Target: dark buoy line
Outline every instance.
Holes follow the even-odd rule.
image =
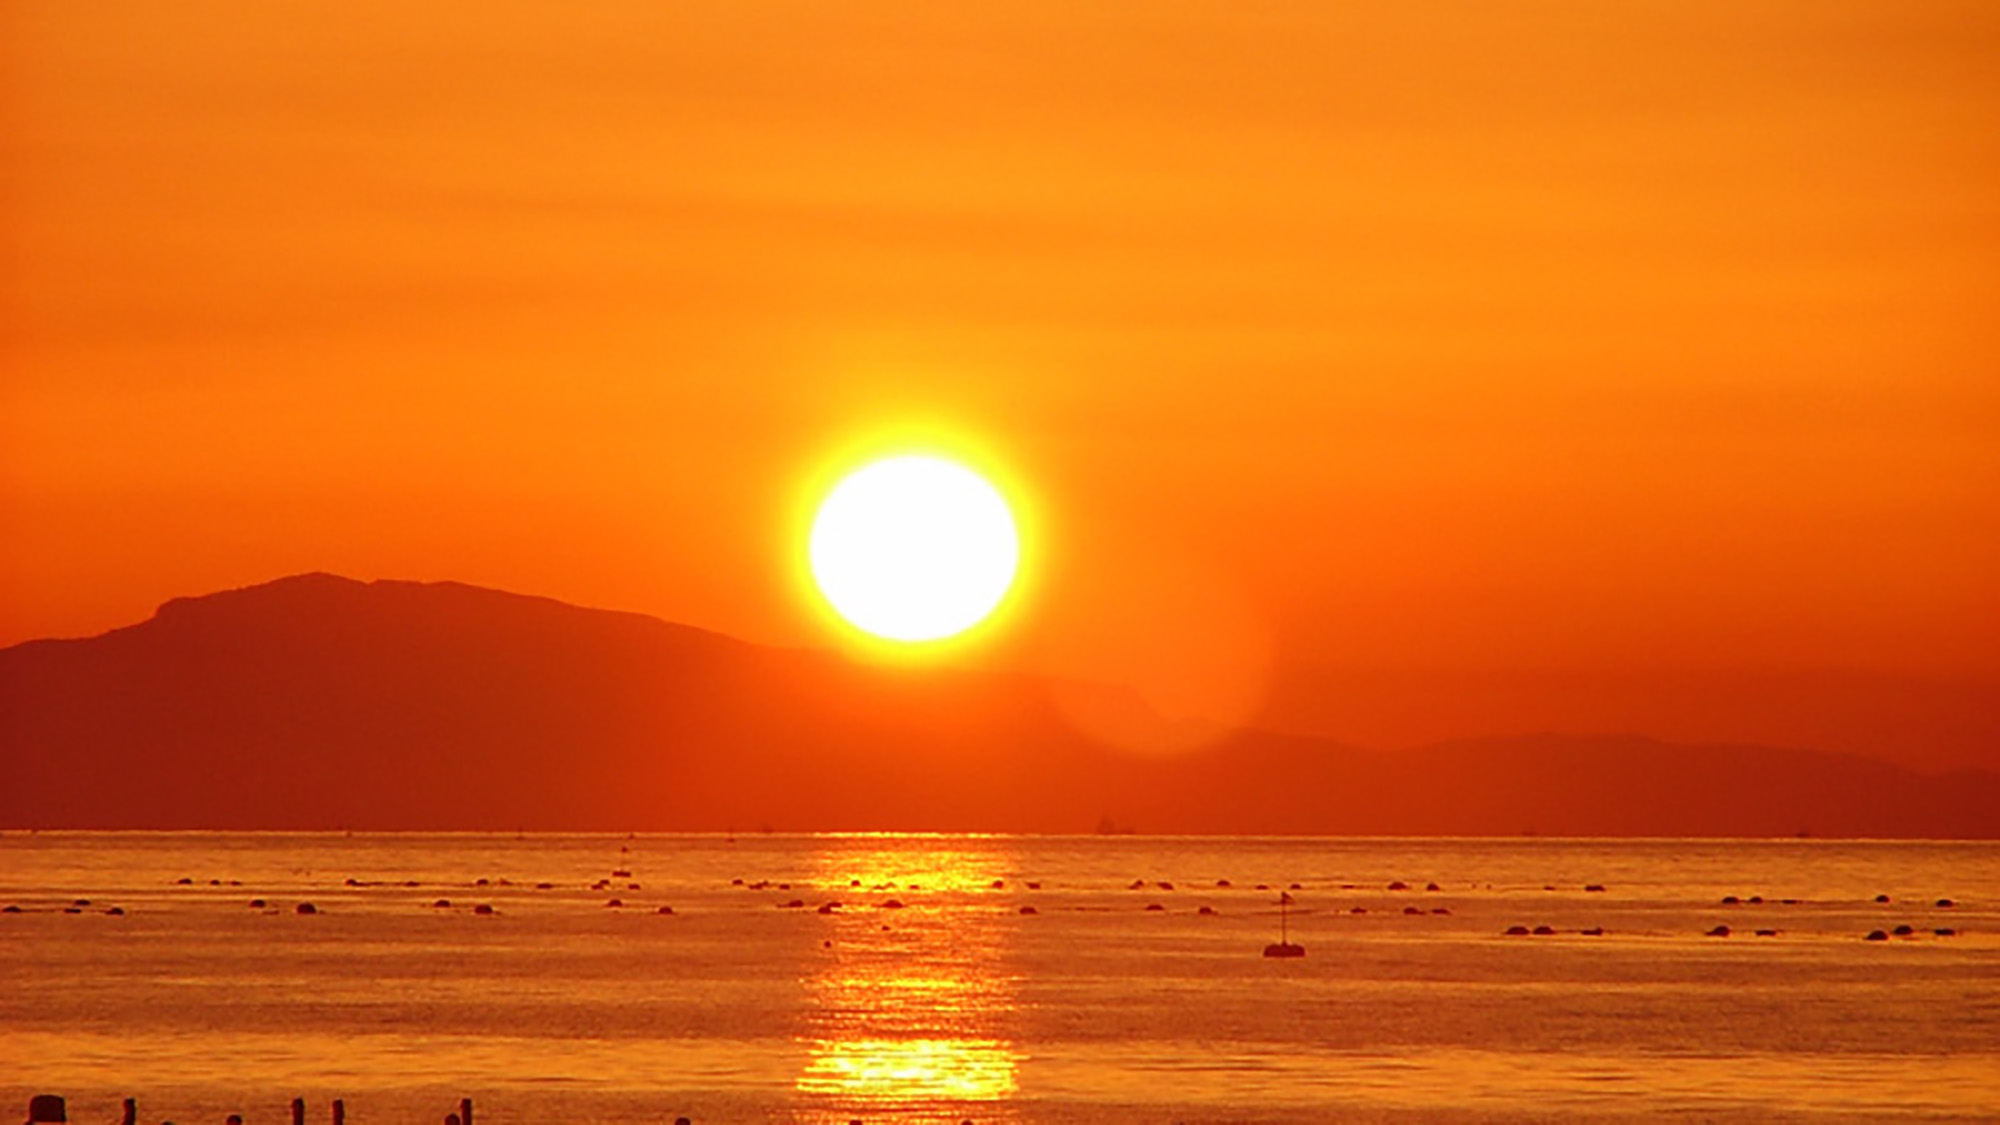
[[[1957,937],[1962,931],[1955,927],[1903,922],[1867,932],[1862,938],[1868,942],[1912,941]],[[1264,947],[1263,957],[1294,958],[1306,955],[1302,944],[1290,942],[1286,907],[1294,903],[1291,894],[1278,888],[1303,889],[1300,882],[1255,883],[1258,889],[1281,893],[1281,940]],[[0,915],[52,912],[121,916],[130,913],[128,906],[110,906],[87,897],[73,899],[66,905],[24,907],[17,903],[0,904]],[[904,910],[908,903],[895,897],[867,904],[828,899],[816,903],[797,898],[773,903],[782,911],[812,911],[833,917],[865,904],[884,911]],[[1896,897],[1886,892],[1856,898],[1877,906],[1901,905],[1949,912],[1961,904],[1952,897],[1937,897],[1934,889],[1928,894]],[[1419,876],[1411,879],[1325,884],[1347,890],[1378,888],[1392,892],[1442,891],[1441,883]],[[1805,899],[1735,893],[1719,896],[1720,905],[1739,911],[1804,905]],[[1778,929],[1760,917],[1758,926],[1717,924],[1692,931],[1707,938],[1753,935],[1762,938],[1776,938],[1795,931]],[[271,915],[290,913],[308,917],[329,912],[310,900],[287,904],[263,897],[246,900],[249,908]],[[1506,936],[1555,936],[1563,933],[1599,938],[1609,932],[1601,925],[1563,931],[1545,925],[1511,925],[1500,931]],[[414,904],[438,911],[458,908],[469,914],[490,918],[502,913],[494,902],[475,903],[439,897]],[[426,883],[415,880],[382,880],[348,876],[341,885],[354,889],[468,886],[461,882]],[[974,889],[1004,892],[1020,889],[1041,890],[1043,882],[1010,877],[981,880]],[[1453,907],[1405,905],[1378,906],[1379,911],[1409,917],[1454,915]],[[1122,884],[1129,890],[1176,891],[1179,884],[1154,872]],[[556,889],[556,883],[479,877],[470,887],[532,887],[538,890]],[[791,891],[794,884],[764,878],[751,883],[739,877],[728,880],[728,886],[747,889]],[[1544,890],[1579,889],[1588,894],[1604,894],[1609,889],[1602,883],[1583,883],[1561,888],[1554,884],[1544,885]],[[1144,913],[1177,914],[1164,900],[1141,900]],[[601,907],[616,911],[638,904],[616,897],[601,899]],[[204,880],[184,876],[166,880],[176,887],[200,887]],[[1017,902],[1008,905],[1010,912],[1023,916],[1036,916],[1040,910]],[[242,886],[241,880],[212,878],[205,880],[209,887]],[[902,884],[894,880],[866,886],[877,892],[902,889]],[[1213,906],[1192,904],[1197,916],[1211,917],[1221,913]],[[601,893],[619,886],[601,878],[586,888]],[[628,879],[636,874],[631,866],[621,865],[611,874]],[[1238,886],[1230,878],[1216,878],[1212,883],[1218,890]],[[1370,907],[1354,904],[1344,912],[1354,915],[1370,915]],[[675,915],[674,907],[661,905],[647,912],[663,916]],[[855,877],[846,884],[851,888],[864,888],[864,881]],[[630,881],[622,886],[636,892],[643,884]],[[909,883],[909,891],[920,891],[920,884]],[[1206,877],[1191,886],[1208,884]]]

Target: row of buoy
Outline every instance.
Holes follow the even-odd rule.
[[[841,910],[847,905],[838,900],[829,900],[819,904],[816,908],[817,912],[824,915],[831,915]],[[906,909],[906,904],[896,898],[891,898],[875,905],[875,909],[890,910]],[[804,909],[808,904],[802,899],[794,898],[776,905],[780,909]]]
[[[1723,896],[1719,904],[1728,906],[1773,904],[1790,906],[1803,904],[1803,900],[1795,898],[1784,898],[1767,901],[1763,896],[1754,894],[1746,897],[1731,894]],[[1950,897],[1940,897],[1932,905],[1937,908],[1953,908],[1958,904]],[[1879,894],[1872,899],[1872,903],[1885,905],[1894,902],[1889,894]]]
[[[1892,936],[1906,938],[1917,936],[1915,927],[1903,923],[1890,930],[1872,930],[1865,937],[1866,942],[1888,941]],[[1503,936],[1552,936],[1560,932],[1547,925],[1529,926],[1516,924],[1503,931]],[[295,904],[294,913],[301,916],[311,916],[323,913],[312,901],[302,901]],[[79,914],[92,905],[90,899],[77,899],[60,909],[63,913]],[[831,916],[844,906],[840,901],[834,900],[819,904],[817,913]],[[1719,924],[1705,932],[1705,936],[1727,938],[1735,932],[1726,924]],[[471,913],[480,916],[494,916],[497,910],[488,902],[471,906]],[[877,905],[877,909],[895,910],[904,908],[905,904],[894,898]],[[1957,936],[1957,929],[1938,926],[1931,931],[1935,937]],[[1781,932],[1774,928],[1757,928],[1752,932],[1759,937],[1776,937]],[[251,899],[249,908],[275,911],[265,899]],[[1583,936],[1602,936],[1605,932],[1601,926],[1574,931]],[[800,909],[806,905],[803,900],[793,899],[779,905],[780,909]],[[1041,912],[1033,905],[1023,905],[1017,913],[1024,916],[1036,916]],[[113,905],[102,911],[108,916],[122,916],[127,913],[122,907]],[[454,906],[449,899],[437,899],[430,904],[432,908],[446,909]],[[1167,912],[1164,903],[1147,903],[1144,912]],[[1203,905],[1195,912],[1200,916],[1215,916],[1218,912],[1211,906]],[[1422,917],[1426,912],[1414,907],[1404,907],[1402,914]],[[675,915],[672,905],[660,905],[655,912],[659,915]],[[23,913],[19,905],[0,906],[0,913]],[[627,904],[614,897],[606,902],[606,908],[622,908]],[[1449,915],[1449,909],[1440,907],[1428,911],[1432,915]],[[1366,914],[1367,908],[1356,906],[1349,913]]]
[[[469,883],[447,883],[427,884],[442,887],[465,887],[476,888],[525,886],[544,891],[556,889],[557,884],[551,881],[523,882],[518,884],[510,879],[480,877]],[[341,886],[350,889],[395,888],[412,889],[428,885],[418,880],[366,880],[347,876]],[[244,885],[241,880],[208,879],[205,885],[217,887],[240,887]],[[611,879],[600,879],[584,887],[589,890],[602,890],[610,887]],[[176,886],[197,886],[196,879],[183,876],[173,881]],[[641,889],[638,883],[626,883],[626,889]],[[630,877],[630,872],[617,872],[618,877]]]
[[[81,914],[94,905],[93,900],[86,898],[78,898],[56,909],[61,913],[74,915]],[[127,912],[122,906],[111,905],[102,909],[102,913],[108,916],[124,916]],[[9,904],[0,908],[0,913],[9,914],[21,914],[29,912],[17,904]]]
[[[1722,905],[1799,905],[1804,901],[1796,898],[1767,899],[1760,894],[1742,895],[1728,894],[1719,899]],[[345,887],[357,889],[380,887],[416,888],[425,885],[417,880],[365,880],[349,876],[342,882]],[[777,889],[787,891],[792,889],[792,883],[761,880],[752,883],[736,877],[730,885],[754,890]],[[611,889],[611,879],[632,879],[633,872],[625,867],[612,870],[610,878],[600,878],[585,888],[596,891]],[[1141,878],[1127,884],[1127,889],[1140,890],[1149,887],[1165,891],[1177,890],[1176,884],[1168,880],[1148,880]],[[442,886],[507,887],[516,885],[511,879],[481,877],[468,884],[438,884]],[[205,880],[208,886],[241,887],[242,880],[212,878]],[[1414,885],[1402,880],[1391,880],[1384,888],[1392,892],[1410,891]],[[1604,893],[1608,889],[1601,883],[1589,883],[1581,886],[1585,893]],[[1941,896],[1932,903],[1937,909],[1957,906],[1953,899]],[[1235,885],[1229,878],[1215,879],[1214,887],[1231,890]],[[181,876],[174,881],[175,885],[188,886],[198,884],[193,876]],[[1889,904],[1894,901],[1888,893],[1879,893],[1871,900],[1877,904]],[[540,881],[529,885],[538,890],[555,890],[554,882]],[[993,879],[989,885],[990,890],[1004,890],[1008,885],[1005,879]],[[897,890],[897,883],[886,882],[873,885],[870,890]],[[1338,890],[1363,890],[1367,884],[1340,883]],[[1437,892],[1443,889],[1436,881],[1427,881],[1422,888],[1427,892]],[[1021,885],[1030,890],[1042,889],[1041,881],[1023,881]],[[1275,884],[1257,883],[1253,888],[1263,892],[1275,889]],[[639,891],[641,884],[628,881],[622,889]],[[848,885],[854,888],[864,888],[862,880],[853,878]],[[1302,883],[1293,882],[1288,885],[1289,890],[1304,890]],[[1555,884],[1545,884],[1543,890],[1554,891],[1559,889]],[[904,889],[921,890],[920,884],[910,883]]]
[[[347,878],[343,885],[350,888],[393,886],[412,888],[422,885],[416,880],[397,882]],[[763,880],[749,882],[737,877],[730,885],[753,890],[792,890],[792,883]],[[1733,894],[1722,896],[1721,903],[1728,906],[1765,905],[1767,901],[1762,895],[1737,896]],[[1173,881],[1136,879],[1126,887],[1137,891],[1149,887],[1171,892],[1177,888]],[[1426,910],[1408,905],[1401,912],[1407,916],[1452,914],[1447,906]],[[513,886],[511,879],[496,879],[476,878],[472,887]],[[60,910],[76,915],[92,904],[89,899],[79,899]],[[1515,926],[1504,932],[1509,935],[1539,933],[1550,928]],[[1413,885],[1400,879],[1387,882],[1386,889],[1393,892],[1409,891]],[[497,913],[490,903],[480,903],[471,908],[475,915],[491,915]],[[843,904],[832,900],[817,907],[820,914],[834,914]],[[294,912],[303,915],[320,913],[312,902],[300,902]],[[586,889],[600,892],[612,889],[610,879],[599,879]],[[799,898],[779,904],[781,909],[802,909],[807,904]],[[209,886],[241,886],[240,880],[209,879]],[[1604,884],[1588,883],[1581,888],[1588,893],[1605,893]],[[613,870],[612,877],[630,879],[633,871],[622,866]],[[880,909],[900,909],[905,905],[894,898],[878,905]],[[1728,936],[1731,931],[1725,924],[1708,931],[1708,936]],[[1953,908],[1956,902],[1947,897],[1935,900],[1934,907]],[[615,896],[604,903],[607,908],[624,908],[626,903]],[[1167,912],[1163,903],[1156,902],[1145,905],[1146,912]],[[1007,888],[1006,879],[993,879],[988,886],[995,891]],[[450,899],[439,898],[430,904],[434,908],[451,908]],[[0,908],[0,913],[23,913],[21,906],[11,904]],[[1228,890],[1235,885],[1227,878],[1215,880],[1216,887]],[[545,881],[532,884],[536,890],[554,890],[555,884]],[[895,890],[898,884],[886,881],[868,889]],[[194,885],[194,877],[184,875],[176,880],[176,885]],[[1432,880],[1423,886],[1428,893],[1442,890],[1439,884]],[[123,907],[112,906],[103,912],[110,915],[125,915]],[[267,909],[266,899],[252,899],[251,908]],[[1867,940],[1888,940],[1888,932],[1876,931]],[[1886,892],[1873,898],[1878,905],[1892,902]],[[1211,906],[1201,906],[1197,913],[1209,917],[1216,913]],[[1021,881],[1029,890],[1040,890],[1040,881]],[[1368,908],[1356,905],[1348,913],[1359,915],[1369,913]],[[1776,929],[1756,929],[1758,936],[1776,936]],[[1800,899],[1771,900],[1781,905],[1799,905]],[[633,891],[643,889],[638,882],[627,882],[623,889]],[[1018,912],[1026,916],[1040,913],[1034,907],[1024,907]],[[659,906],[657,914],[673,915],[672,906]],[[1272,884],[1254,884],[1259,892],[1273,889]],[[850,879],[849,887],[864,888],[860,879]],[[1956,930],[1938,929],[1938,936],[1954,935]],[[1894,930],[1895,936],[1906,936],[1907,926]],[[1304,890],[1300,882],[1289,883],[1290,890]],[[1342,889],[1362,889],[1358,884],[1341,884]],[[920,884],[909,883],[908,890],[921,890]],[[1578,931],[1585,934],[1602,933],[1598,929]],[[1553,885],[1545,885],[1545,891],[1558,889]]]
[[[1802,900],[1796,898],[1768,899],[1759,894],[1743,895],[1729,894],[1719,900],[1724,905],[1802,904]],[[364,880],[348,876],[343,885],[350,888],[366,888],[392,886],[413,888],[425,885],[418,881]],[[729,885],[753,890],[776,889],[786,891],[793,889],[793,883],[769,880],[748,881],[735,877]],[[1156,889],[1170,892],[1178,889],[1174,881],[1137,878],[1125,886],[1130,890]],[[868,885],[858,878],[849,880],[848,886],[859,889],[886,890],[902,889],[921,890],[921,884],[900,885],[892,881]],[[610,878],[601,878],[585,887],[590,890],[610,890],[613,879],[631,879],[634,872],[620,867],[612,871]],[[507,878],[490,879],[482,877],[468,885],[474,887],[498,886],[507,887],[517,885]],[[1414,889],[1414,884],[1401,880],[1393,880],[1383,885],[1388,892],[1405,892]],[[1606,893],[1608,888],[1602,883],[1586,883],[1581,888],[1584,893]],[[208,879],[210,886],[242,886],[241,880]],[[1370,884],[1342,883],[1335,885],[1339,890],[1366,890]],[[1231,879],[1223,878],[1213,881],[1217,889],[1233,889],[1236,885]],[[1004,890],[1010,884],[1004,879],[994,879],[988,885],[989,889]],[[1946,897],[1935,900],[1935,907],[1948,908],[1957,905],[1953,899]],[[1425,892],[1440,892],[1443,886],[1434,881],[1427,881],[1422,888]],[[555,883],[543,881],[530,884],[537,890],[554,890]],[[1026,890],[1040,890],[1043,885],[1040,881],[1021,881]],[[1894,900],[1884,892],[1873,897],[1874,903],[1887,904]],[[1258,891],[1277,890],[1277,884],[1259,883],[1253,886]],[[176,880],[177,885],[193,885],[197,880],[184,876]],[[1306,889],[1302,883],[1290,882],[1286,889],[1297,891]],[[624,890],[641,890],[640,883],[626,882]],[[1545,884],[1542,890],[1555,891],[1560,889],[1556,884]],[[438,884],[443,887],[469,884]]]
[[[1918,936],[1916,928],[1906,924],[1901,924],[1888,931],[1878,929],[1870,931],[1864,938],[1865,941],[1888,941],[1891,936],[1909,938]],[[1933,936],[1942,937],[1957,936],[1957,930],[1952,927],[1936,927],[1931,930]]]
[[[1532,928],[1516,924],[1503,931],[1503,936],[1552,936],[1561,932],[1547,925],[1539,925]],[[1917,937],[1915,928],[1905,923],[1889,931],[1875,930],[1868,933],[1864,940],[1873,942],[1889,940],[1891,936],[1902,937]],[[1729,925],[1718,924],[1703,934],[1709,937],[1726,938],[1735,933]],[[1756,937],[1776,937],[1780,935],[1780,930],[1773,928],[1757,928],[1753,932]],[[1944,937],[1956,936],[1958,930],[1948,927],[1940,927],[1932,930],[1933,936]],[[1583,936],[1601,936],[1606,932],[1601,926],[1574,931]]]

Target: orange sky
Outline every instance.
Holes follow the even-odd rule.
[[[1168,708],[1265,720],[1380,745],[1544,727],[1803,742],[1927,762],[2000,758],[2000,237],[2000,9],[1989,3],[1144,4],[601,4],[105,4],[16,2],[1,14],[0,641],[89,633],[142,618],[162,599],[322,568],[359,577],[449,578],[655,614],[769,642],[828,643],[789,577],[797,491],[833,457],[890,430],[961,438],[1007,468],[1043,531],[1030,600],[977,659],[1138,683]]]

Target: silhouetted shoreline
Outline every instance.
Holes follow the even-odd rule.
[[[831,654],[766,648],[662,621],[449,583],[373,582],[312,575],[167,604],[153,620],[88,640],[31,642],[0,651],[0,827],[200,829],[983,831],[1399,836],[1993,838],[2000,835],[2000,776],[1973,771],[1931,776],[1852,755],[1756,746],[1676,745],[1636,736],[1534,735],[1380,753],[1260,730],[1218,732],[1211,743],[1175,755],[1118,749],[1082,732],[1072,720],[1080,692],[1136,723],[1166,723],[1117,690],[1009,674],[864,666]]]

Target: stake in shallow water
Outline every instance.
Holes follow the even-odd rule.
[[[52,1094],[39,1094],[31,1097],[27,1125],[67,1125],[66,1098]],[[463,1097],[459,1104],[459,1113],[446,1115],[446,1125],[472,1125],[472,1099]],[[306,1104],[304,1098],[293,1098],[290,1107],[292,1125],[305,1125]],[[136,1125],[136,1098],[123,1098],[121,1125]],[[331,1103],[331,1125],[345,1125],[345,1107],[343,1099],[333,1099]],[[232,1114],[227,1118],[229,1125],[241,1125],[241,1115]]]

